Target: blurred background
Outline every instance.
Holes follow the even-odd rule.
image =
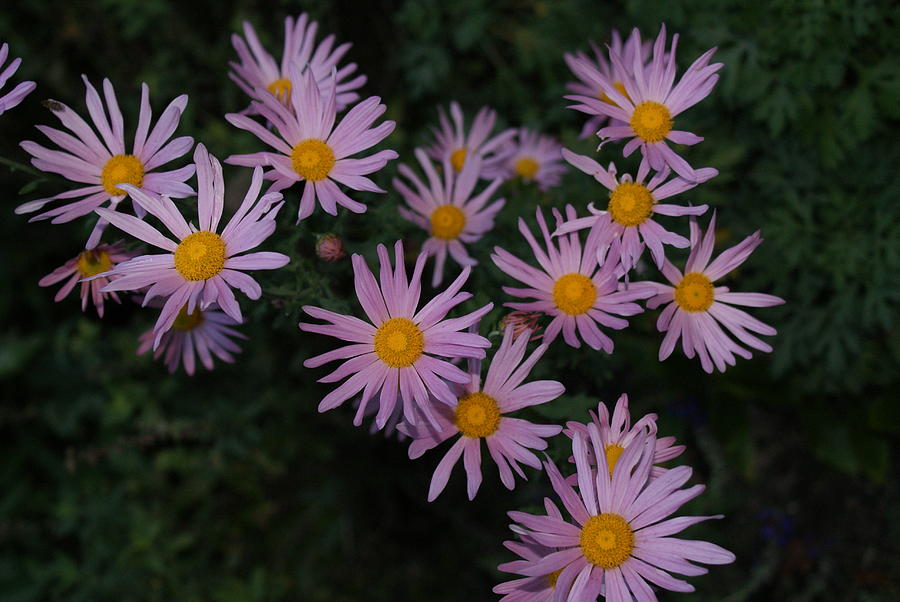
[[[659,364],[655,311],[636,317],[628,330],[614,334],[614,355],[553,345],[534,375],[559,379],[569,388],[564,398],[524,415],[535,421],[588,420],[586,410],[628,391],[633,413],[658,412],[661,435],[676,435],[706,492],[681,514],[726,514],[726,519],[690,528],[685,537],[711,540],[736,552],[738,562],[691,580],[700,600],[900,600],[900,495],[896,478],[898,419],[898,269],[900,265],[898,12],[890,1],[816,2],[650,1],[394,0],[321,2],[112,0],[68,3],[36,0],[0,10],[0,38],[25,62],[13,81],[36,80],[39,88],[22,105],[0,117],[0,158],[25,164],[19,140],[46,141],[33,125],[57,123],[39,100],[55,98],[86,115],[81,77],[112,79],[133,136],[141,80],[149,84],[155,113],[181,92],[191,96],[178,133],[193,135],[219,157],[262,149],[262,142],[226,124],[223,115],[246,107],[244,95],[227,77],[231,35],[246,18],[279,58],[285,17],[308,9],[323,31],[355,44],[348,55],[369,78],[362,95],[381,95],[398,127],[383,145],[410,162],[412,149],[429,141],[437,106],[456,98],[470,116],[484,103],[497,109],[505,126],[524,124],[557,137],[569,148],[590,155],[597,143],[576,139],[585,116],[565,108],[564,84],[572,79],[561,56],[635,26],[654,37],[661,22],[682,35],[678,52],[681,69],[710,46],[725,65],[714,93],[684,115],[685,128],[707,138],[685,154],[694,166],[714,166],[722,175],[683,196],[719,211],[719,252],[760,228],[766,242],[728,281],[735,290],[768,292],[787,299],[787,305],[751,312],[779,330],[774,351],[711,377],[678,353]],[[78,253],[91,225],[34,223],[12,213],[18,203],[66,189],[65,181],[0,165],[6,213],[1,222],[0,442],[0,600],[61,600],[312,600],[492,600],[491,587],[507,578],[494,567],[512,557],[500,544],[509,537],[507,510],[537,510],[551,488],[541,472],[508,493],[489,465],[476,500],[466,501],[461,465],[437,502],[425,502],[430,476],[445,447],[410,462],[404,443],[352,426],[351,407],[319,415],[315,405],[328,389],[312,382],[327,372],[301,368],[303,359],[334,347],[333,340],[299,333],[300,304],[312,303],[348,313],[356,310],[349,259],[329,265],[314,255],[315,236],[332,230],[371,261],[376,243],[405,238],[413,251],[425,236],[397,215],[398,194],[357,196],[371,205],[366,215],[316,216],[294,228],[299,188],[288,191],[279,230],[266,246],[293,255],[290,266],[259,276],[266,294],[256,303],[243,299],[248,339],[237,362],[189,377],[136,353],[137,337],[154,323],[157,312],[108,302],[106,318],[81,312],[76,294],[58,303],[36,281]],[[583,206],[599,198],[599,186],[581,172],[569,172],[560,187],[544,195],[517,181],[503,186],[506,205],[493,232],[469,249],[481,262],[466,288],[477,295],[468,307],[505,300],[499,286],[512,283],[487,258],[496,243],[527,256],[514,221],[542,207]],[[229,197],[244,195],[249,170],[225,167]],[[551,457],[566,458],[566,440],[553,440]],[[388,189],[396,161],[376,177]],[[620,158],[612,144],[601,153],[601,163]],[[493,331],[504,311],[498,308],[484,322]]]

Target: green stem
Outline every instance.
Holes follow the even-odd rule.
[[[13,171],[22,171],[31,174],[31,175],[43,177],[44,174],[38,170],[28,165],[12,160],[0,156],[0,164],[6,165],[8,167]]]

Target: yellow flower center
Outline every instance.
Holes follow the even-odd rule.
[[[539,164],[533,157],[522,157],[515,161],[514,165],[514,169],[517,175],[521,177],[525,180],[530,180],[534,178],[539,168]]]
[[[144,175],[144,166],[135,155],[119,154],[110,158],[103,167],[101,174],[101,182],[106,192],[112,196],[126,195],[126,191],[116,188],[118,184],[126,183],[139,188],[142,184]]]
[[[711,306],[714,300],[714,288],[710,279],[702,273],[692,272],[685,275],[681,281],[675,288],[674,294],[675,302],[684,310],[688,312],[704,312]]]
[[[623,83],[618,81],[613,83],[613,87],[622,95],[630,100],[630,97],[627,92]],[[616,103],[601,89],[598,94],[598,98],[602,101],[613,106],[618,106],[618,104]]]
[[[626,227],[638,226],[648,219],[652,212],[654,200],[649,190],[642,184],[631,182],[622,182],[610,194],[608,209],[610,216],[616,223]]]
[[[663,104],[653,101],[644,101],[636,106],[630,121],[630,126],[638,137],[647,142],[654,143],[662,141],[672,129],[673,121],[668,108]]]
[[[554,571],[546,576],[546,579],[550,588],[555,588],[559,577],[563,569],[558,570]]]
[[[559,278],[554,285],[552,293],[553,299],[557,307],[567,315],[579,315],[585,313],[593,306],[597,296],[596,288],[591,279],[581,273],[568,273]]]
[[[213,277],[223,269],[226,257],[226,247],[224,242],[218,234],[208,231],[200,231],[189,235],[183,239],[174,251],[174,263],[177,270],[186,280],[191,281],[206,280]]]
[[[388,366],[396,368],[408,367],[415,363],[424,350],[424,334],[412,321],[406,318],[399,317],[389,319],[380,326],[374,336],[374,346],[376,354]]]
[[[580,537],[580,543],[583,554],[590,563],[605,569],[617,568],[629,558],[634,547],[634,537],[633,532],[623,517],[612,513],[605,513],[593,516],[583,525]]]
[[[457,149],[451,154],[450,161],[453,168],[455,172],[461,171],[464,165],[467,154],[467,149],[464,147],[462,147]]]
[[[112,262],[109,256],[105,251],[89,250],[85,250],[78,256],[77,265],[77,271],[84,278],[108,271],[112,269]]]
[[[482,392],[478,392],[465,395],[458,400],[458,404],[455,410],[455,425],[464,436],[471,438],[482,438],[490,436],[498,430],[501,418],[501,413],[498,405],[494,398]]]
[[[335,164],[334,151],[322,140],[309,138],[299,142],[291,151],[292,168],[303,178],[310,181],[320,181],[326,178]]]
[[[286,78],[281,78],[273,81],[267,86],[267,90],[279,100],[286,103],[290,98],[292,87],[290,79]]]
[[[610,444],[605,447],[605,454],[610,476],[612,476],[614,468],[619,458],[625,449],[618,444]]]
[[[453,205],[443,205],[434,210],[430,218],[432,228],[432,232],[435,237],[444,240],[451,240],[456,238],[462,231],[466,223],[466,217],[464,212],[459,208]]]
[[[204,321],[203,313],[199,308],[189,314],[186,312],[187,306],[182,307],[173,323],[172,328],[178,330],[188,332],[198,327]]]

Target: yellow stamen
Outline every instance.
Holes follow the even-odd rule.
[[[464,396],[459,399],[455,412],[455,424],[462,435],[471,438],[482,438],[490,436],[498,430],[501,418],[501,412],[495,399],[489,395],[481,392],[476,392]]]
[[[335,164],[334,151],[322,140],[310,138],[302,141],[293,147],[291,154],[292,167],[300,176],[309,181],[321,181],[327,177]]]
[[[533,157],[522,157],[515,161],[514,168],[516,174],[526,180],[532,180],[535,176],[539,169],[539,164]]]
[[[374,336],[374,346],[376,354],[386,364],[391,367],[399,368],[411,366],[421,355],[424,349],[424,334],[412,321],[406,318],[399,317],[389,319],[380,326]]]
[[[292,88],[291,80],[287,78],[281,78],[273,81],[267,86],[267,90],[279,100],[285,103],[290,99]]]
[[[224,242],[218,234],[207,231],[198,231],[184,238],[175,250],[174,255],[175,268],[187,281],[195,281],[206,280],[216,275],[223,269],[226,257],[226,247]]]
[[[623,83],[616,81],[618,82],[613,82],[613,86],[621,95],[630,100],[630,96],[629,96]],[[615,102],[601,89],[598,94],[599,99],[604,102],[613,106],[620,106]]]
[[[617,568],[629,558],[634,547],[634,533],[624,518],[616,514],[610,513],[603,513],[590,517],[583,527],[580,536],[580,543],[582,551],[586,559],[593,564],[605,569]]]
[[[662,141],[672,129],[673,121],[669,109],[663,104],[653,101],[644,101],[636,106],[630,121],[630,126],[637,136],[647,142],[654,143]]]
[[[563,569],[559,569],[550,573],[546,577],[548,584],[550,588],[555,588],[559,577]]]
[[[182,307],[173,323],[172,328],[181,331],[188,332],[198,327],[204,321],[203,313],[198,307],[195,311],[189,314],[187,312],[187,306]]]
[[[112,196],[119,196],[127,194],[124,190],[117,188],[118,184],[129,184],[137,187],[141,187],[144,175],[144,167],[141,161],[136,156],[127,154],[120,154],[112,157],[106,162],[101,173],[101,182],[106,192]]]
[[[467,154],[467,149],[464,147],[462,147],[457,149],[451,154],[450,161],[453,168],[455,172],[459,172],[463,168]]]
[[[437,238],[444,240],[451,240],[456,238],[462,231],[466,223],[466,215],[461,209],[453,205],[443,205],[434,210],[430,218],[433,235]]]
[[[557,307],[567,315],[579,315],[587,312],[593,306],[597,296],[596,287],[589,277],[579,273],[568,273],[559,278],[554,285],[552,293],[553,299]]]
[[[627,227],[638,226],[648,219],[652,213],[654,200],[649,190],[642,184],[631,182],[622,182],[610,194],[610,200],[608,206],[608,211],[612,220],[621,225]]]
[[[610,476],[612,476],[614,468],[619,458],[625,449],[618,444],[610,444],[605,447],[605,454]]]
[[[714,300],[714,287],[711,280],[703,274],[698,272],[690,272],[684,276],[680,283],[675,287],[674,294],[675,302],[684,310],[688,312],[703,312],[709,309]]]
[[[81,276],[85,278],[101,273],[106,272],[112,269],[112,262],[107,252],[95,250],[84,250],[78,257],[76,269]]]

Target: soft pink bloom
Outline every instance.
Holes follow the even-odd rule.
[[[380,278],[378,282],[360,254],[352,255],[356,295],[369,321],[311,306],[302,309],[313,318],[324,320],[329,324],[299,323],[300,330],[323,334],[353,343],[306,360],[303,366],[315,368],[336,360],[346,360],[334,372],[318,380],[328,383],[348,379],[324,397],[319,404],[320,413],[335,408],[362,391],[362,397],[354,419],[355,426],[360,424],[369,404],[378,394],[376,424],[382,429],[394,412],[399,396],[405,421],[415,425],[417,411],[433,423],[437,423],[430,396],[448,405],[456,404],[457,398],[446,382],[466,383],[471,379],[466,372],[441,358],[483,358],[490,341],[476,334],[460,332],[475,323],[493,307],[492,303],[459,318],[446,319],[450,310],[473,296],[460,290],[471,272],[469,267],[446,289],[417,310],[421,293],[421,277],[427,255],[419,254],[411,279],[407,279],[402,242],[395,243],[395,267],[392,268],[387,248],[379,244]]]
[[[328,35],[317,47],[315,41],[318,23],[310,19],[307,13],[302,13],[298,18],[290,17],[285,18],[285,41],[280,66],[262,46],[251,24],[244,20],[243,29],[246,40],[237,34],[232,34],[232,43],[241,63],[230,61],[230,76],[252,99],[258,99],[260,95],[266,93],[287,104],[297,81],[292,79],[292,64],[302,69],[308,68],[325,94],[335,87],[335,104],[339,112],[357,100],[359,96],[355,91],[366,83],[366,75],[352,76],[358,67],[354,62],[338,68],[338,64],[353,44],[348,42],[335,47],[335,35]]]
[[[22,102],[22,100],[36,88],[36,83],[32,81],[25,81],[20,83],[10,91],[4,95],[0,96],[0,116],[6,111],[13,108]],[[17,71],[21,63],[21,58],[14,58],[4,69],[3,66],[9,55],[9,48],[7,43],[3,43],[0,47],[0,91],[6,83]]]
[[[655,479],[650,479],[655,447],[654,437],[645,433],[638,434],[625,449],[612,476],[605,470],[592,470],[586,451],[591,447],[595,458],[604,454],[598,427],[590,423],[587,436],[578,432],[573,439],[573,453],[577,469],[577,492],[566,481],[552,462],[544,463],[554,490],[572,520],[567,520],[555,514],[535,515],[522,512],[509,512],[517,530],[524,530],[526,539],[556,550],[535,561],[517,561],[498,566],[500,570],[531,577],[543,577],[558,573],[556,587],[564,587],[554,599],[575,602],[595,600],[603,589],[606,601],[656,600],[652,585],[671,591],[692,592],[693,585],[674,577],[670,573],[692,576],[705,574],[708,570],[694,563],[718,565],[731,563],[736,559],[731,552],[709,542],[668,537],[694,524],[721,516],[690,516],[667,518],[685,503],[704,491],[703,484],[680,489],[691,478],[692,468],[683,466],[672,469]]]
[[[542,328],[539,321],[543,314],[539,312],[513,311],[504,316],[500,321],[500,328],[504,329],[508,326],[513,327],[515,337],[528,333],[531,341],[538,340],[543,336],[540,332]]]
[[[182,363],[187,375],[194,375],[197,356],[208,371],[214,368],[214,356],[227,363],[234,363],[234,354],[242,351],[232,338],[246,339],[247,337],[231,327],[240,324],[213,305],[204,311],[199,308],[188,314],[186,306],[181,308],[170,329],[162,335],[159,345],[153,353],[153,358],[158,359],[163,356],[169,372],[174,373]],[[153,348],[156,335],[152,329],[140,335],[137,354],[142,355]]]
[[[560,382],[549,380],[524,383],[533,367],[548,348],[542,344],[526,359],[527,335],[514,339],[512,327],[507,327],[498,350],[491,361],[483,385],[481,381],[481,360],[470,360],[468,368],[469,382],[450,385],[458,400],[450,406],[435,405],[438,429],[427,423],[421,423],[416,426],[401,425],[399,429],[414,438],[408,452],[413,460],[452,437],[459,436],[443,457],[434,472],[428,494],[428,501],[432,501],[444,490],[454,465],[463,457],[467,478],[467,492],[470,500],[474,498],[481,484],[481,445],[483,439],[491,457],[498,468],[501,481],[510,490],[514,488],[513,468],[522,479],[527,479],[519,463],[538,469],[542,466],[539,459],[531,450],[547,449],[545,438],[558,434],[563,429],[556,425],[540,425],[505,415],[526,407],[547,403],[562,395],[566,389]]]
[[[657,329],[666,333],[659,351],[660,362],[670,356],[680,337],[685,355],[690,359],[698,354],[704,371],[711,374],[714,367],[722,372],[736,362],[735,355],[749,359],[753,354],[737,342],[764,352],[772,352],[772,347],[751,333],[771,336],[778,333],[775,329],[733,306],[765,307],[782,304],[785,300],[772,295],[760,293],[734,293],[724,286],[714,287],[713,283],[742,264],[763,240],[758,231],[723,252],[714,260],[710,262],[715,240],[715,214],[703,238],[695,219],[691,219],[691,251],[683,273],[667,260],[663,264],[661,271],[671,285],[652,282],[634,283],[652,287],[657,294],[646,302],[651,310],[667,303],[657,321]],[[726,328],[738,342],[727,335]]]
[[[394,178],[393,183],[395,189],[400,192],[409,208],[399,207],[400,215],[426,230],[431,235],[422,246],[422,252],[433,255],[435,259],[432,286],[438,286],[442,281],[444,265],[448,253],[462,267],[477,265],[477,261],[469,255],[464,244],[474,243],[493,228],[495,215],[504,205],[505,201],[501,198],[487,204],[504,180],[497,178],[476,194],[475,189],[481,171],[481,159],[476,154],[469,158],[459,173],[452,168],[448,158],[443,161],[443,180],[423,150],[417,149],[415,154],[426,176],[427,184],[422,181],[416,173],[405,164],[400,164],[399,171],[411,184],[412,188],[399,178]]]
[[[109,297],[119,304],[119,296],[113,292],[100,292],[111,280],[103,275],[90,280],[83,280],[111,270],[114,266],[135,256],[135,253],[124,250],[122,240],[111,244],[103,244],[91,249],[86,249],[78,255],[40,280],[38,284],[43,287],[50,286],[66,280],[55,296],[54,301],[59,302],[69,294],[80,281],[82,311],[86,310],[89,298],[93,303],[99,316],[104,317],[104,300]]]
[[[131,153],[126,153],[124,123],[112,84],[107,78],[102,82],[106,108],[97,91],[83,75],[87,90],[86,102],[91,119],[100,136],[77,114],[62,102],[50,101],[46,105],[74,135],[46,126],[36,127],[63,150],[51,150],[31,141],[23,141],[20,146],[33,156],[31,162],[37,169],[58,174],[74,182],[88,185],[49,197],[27,202],[17,207],[15,212],[19,214],[40,210],[48,203],[60,200],[78,199],[37,215],[31,221],[52,218],[52,223],[63,223],[90,214],[107,202],[112,211],[128,194],[122,185],[127,184],[142,192],[182,198],[195,194],[192,188],[184,182],[194,174],[195,168],[192,164],[170,171],[156,171],[159,167],[188,153],[193,145],[193,137],[183,136],[169,140],[177,127],[188,99],[187,95],[181,95],[169,104],[151,131],[152,113],[149,102],[149,87],[143,83],[139,117]],[[87,249],[97,244],[106,222],[101,218],[87,243]],[[137,204],[134,209],[139,218],[144,216],[144,210]]]
[[[342,239],[334,234],[331,233],[320,236],[316,243],[316,255],[320,258],[330,262],[338,261],[346,256],[343,245]]]
[[[707,205],[687,206],[658,203],[663,200],[695,187],[717,175],[718,171],[712,168],[704,168],[696,170],[697,181],[691,181],[678,177],[665,182],[671,172],[667,165],[645,183],[650,170],[648,161],[642,159],[635,180],[628,173],[618,179],[615,164],[610,162],[609,168],[605,169],[591,158],[563,149],[563,155],[570,164],[590,175],[610,191],[606,209],[596,209],[592,204],[587,207],[592,215],[565,222],[558,227],[553,235],[560,235],[587,228],[596,231],[598,249],[603,249],[615,239],[621,240],[623,268],[627,271],[633,268],[642,254],[644,246],[642,240],[649,247],[656,266],[660,268],[665,257],[663,243],[679,248],[689,247],[689,241],[684,237],[666,230],[653,219],[654,214],[669,216],[700,215],[706,211]]]
[[[134,217],[100,208],[98,213],[112,224],[135,237],[162,249],[165,253],[140,256],[120,264],[107,274],[118,277],[106,286],[103,291],[137,290],[149,286],[142,303],[146,305],[155,297],[167,298],[154,328],[156,348],[165,333],[169,330],[182,308],[187,306],[186,313],[193,313],[196,308],[207,309],[215,303],[236,322],[242,322],[241,311],[231,287],[239,289],[252,300],[261,297],[261,286],[243,270],[264,270],[280,268],[290,261],[285,254],[270,252],[243,253],[256,247],[270,236],[275,228],[275,216],[283,204],[281,194],[270,192],[259,198],[263,177],[260,167],[254,170],[251,184],[240,206],[219,235],[218,228],[224,205],[224,184],[220,162],[209,154],[203,144],[198,144],[194,154],[197,169],[198,189],[199,228],[189,225],[170,198],[152,196],[130,185],[125,185],[134,199],[161,222],[174,236],[175,241],[150,225]]]
[[[577,232],[552,239],[540,207],[536,211],[537,220],[544,240],[544,247],[540,246],[523,219],[519,218],[519,230],[526,239],[541,269],[533,267],[500,247],[496,247],[491,259],[503,272],[525,284],[527,288],[503,287],[504,292],[515,297],[536,299],[528,302],[508,302],[503,305],[517,310],[541,312],[553,317],[544,334],[544,341],[549,345],[562,332],[565,342],[574,347],[580,347],[579,337],[593,349],[602,349],[608,353],[613,352],[613,341],[598,328],[598,324],[617,330],[625,328],[629,323],[619,316],[631,316],[642,312],[642,308],[633,301],[653,295],[652,289],[632,285],[628,290],[619,290],[620,256],[618,243],[614,243],[607,252],[599,269],[595,241],[590,236],[584,250]],[[566,211],[568,221],[576,217],[575,210],[567,204]]]
[[[478,156],[482,161],[477,177],[492,179],[498,176],[503,158],[503,152],[516,133],[515,129],[510,128],[491,137],[497,117],[496,111],[484,106],[478,112],[467,133],[465,128],[463,113],[458,103],[454,100],[450,105],[450,114],[452,125],[442,106],[438,108],[439,114],[440,128],[432,128],[435,139],[434,144],[427,149],[429,156],[442,164],[448,160],[456,172],[461,171],[467,159]]]
[[[708,96],[718,79],[716,72],[724,65],[720,63],[708,64],[716,48],[710,49],[694,62],[675,86],[677,33],[673,37],[669,53],[665,53],[666,31],[663,25],[653,49],[653,59],[646,70],[640,55],[634,55],[632,65],[626,65],[619,54],[610,51],[610,58],[615,69],[631,72],[632,77],[621,82],[626,90],[624,95],[608,78],[602,78],[600,83],[606,95],[615,104],[610,104],[593,96],[575,95],[566,97],[579,103],[570,107],[592,115],[605,115],[624,124],[607,126],[598,131],[598,136],[605,141],[629,139],[622,151],[626,157],[639,147],[654,170],[661,171],[664,165],[668,165],[683,178],[693,180],[697,178],[694,169],[667,144],[666,139],[676,144],[693,145],[704,139],[692,133],[674,129],[674,119],[682,112]]]
[[[540,190],[545,191],[559,184],[562,175],[567,170],[562,160],[562,146],[556,139],[525,128],[520,128],[517,133],[517,137],[501,151],[503,160],[496,175],[509,179],[518,177],[527,182],[534,182]]]
[[[350,157],[377,144],[394,131],[395,121],[384,121],[376,127],[371,127],[386,109],[378,97],[370,97],[354,106],[336,125],[335,89],[332,85],[323,96],[315,79],[306,70],[301,74],[294,64],[292,81],[296,83],[290,100],[293,113],[272,95],[262,95],[252,103],[255,110],[273,125],[275,133],[245,115],[229,114],[225,118],[235,126],[253,133],[278,152],[265,151],[249,154],[232,155],[225,162],[233,165],[269,167],[265,178],[274,180],[276,189],[281,190],[298,181],[306,181],[297,217],[299,222],[313,213],[317,199],[325,212],[336,216],[338,204],[356,213],[365,213],[367,206],[350,198],[336,184],[340,183],[354,190],[385,193],[374,182],[365,176],[381,169],[398,154],[392,150],[383,150],[362,158]]]

